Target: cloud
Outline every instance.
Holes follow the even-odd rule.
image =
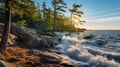
[[[100,14],[97,16],[91,17],[91,19],[104,18],[112,16],[116,16],[120,15],[120,12],[111,12],[113,13],[104,14],[100,15]]]
[[[119,6],[118,8],[106,9],[102,10],[98,10],[89,12],[89,14],[87,14],[88,16],[99,15],[97,14],[102,15],[104,13],[106,14],[109,13],[113,12],[111,13],[115,12],[119,12],[120,10]]]
[[[84,14],[83,17],[86,19],[92,19],[103,18],[107,17],[120,16],[120,8],[111,8],[113,9],[108,9],[100,10],[89,12],[89,11]]]

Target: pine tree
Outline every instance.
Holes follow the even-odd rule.
[[[37,12],[38,20],[39,22],[42,18],[41,9],[40,10],[40,5],[41,4],[37,3]]]
[[[66,2],[65,4],[63,0],[53,0],[52,3],[52,5],[54,9],[54,22],[53,26],[54,30],[53,28],[53,34],[55,32],[56,26],[57,13],[60,11],[63,12],[65,12],[64,8],[66,8]]]
[[[45,22],[46,16],[46,3],[44,1],[42,6],[43,10],[43,19]]]
[[[76,26],[78,24],[81,24],[85,23],[85,21],[83,21],[80,19],[82,14],[85,14],[83,12],[78,9],[81,8],[82,4],[78,5],[80,4],[75,4],[74,2],[73,7],[73,8],[69,10],[71,13],[71,18],[70,27],[74,27],[75,24],[73,23],[75,23],[72,19],[74,18],[79,21],[77,22]],[[79,22],[80,23],[78,23],[78,22]],[[77,31],[77,28],[76,29]]]
[[[3,6],[4,7],[5,6],[6,18],[6,20],[4,24],[4,27],[1,40],[0,45],[0,51],[3,52],[5,51],[8,40],[11,26],[11,14],[13,13],[17,13],[21,15],[22,17],[24,10],[25,12],[27,7],[28,9],[28,3],[32,1],[30,0],[1,0],[0,3],[3,3],[2,7]],[[5,4],[5,5],[4,5],[4,4]]]
[[[47,26],[46,30],[48,31],[52,31],[53,29],[53,12],[51,8],[47,8],[46,11],[46,21],[45,21]]]

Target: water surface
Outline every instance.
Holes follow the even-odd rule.
[[[97,30],[93,31],[87,31],[82,33],[76,34],[77,33],[72,33],[69,35],[64,35],[66,34],[70,34],[68,32],[60,33],[58,33],[62,35],[62,40],[59,46],[62,48],[61,50],[64,54],[65,55],[69,57],[75,62],[77,66],[75,67],[79,67],[87,65],[87,66],[92,67],[92,66],[99,67],[120,67],[120,30]],[[83,38],[90,35],[92,35],[95,37],[87,39]]]

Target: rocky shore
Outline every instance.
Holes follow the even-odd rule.
[[[62,54],[59,50],[59,48],[55,48],[56,45],[60,43],[59,42],[60,38],[51,36],[41,35],[37,35],[34,30],[28,28],[22,27],[12,26],[11,32],[8,42],[7,48],[5,52],[6,53],[0,53],[0,67],[73,67],[74,65],[74,63],[64,56]],[[0,25],[0,33],[2,33],[3,25]],[[3,34],[0,34],[0,38],[2,35]]]
[[[4,52],[6,53],[0,54],[0,60],[1,58],[0,63],[0,67],[73,67],[73,64],[69,59],[65,58],[61,55],[55,53],[48,50],[41,50],[43,51],[39,50],[31,49],[21,48],[17,46],[8,46],[6,51]]]

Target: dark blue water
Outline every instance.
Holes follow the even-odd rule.
[[[78,34],[74,33],[70,34],[72,35],[63,36],[60,45],[62,48],[63,53],[67,56],[74,60],[74,61],[79,64],[78,65],[77,67],[81,67],[83,64],[83,66],[86,65],[89,67],[93,67],[91,66],[98,67],[120,67],[120,30],[97,30],[93,31],[87,31],[83,33]],[[92,35],[95,36],[87,39],[83,37],[88,36],[90,36],[88,35]]]
[[[120,36],[120,30],[94,30],[92,31],[85,31],[85,34],[93,34],[97,36],[106,35],[116,35]]]
[[[120,30],[96,30],[94,31],[88,31],[84,32],[82,36],[91,35],[95,36],[94,37],[90,39],[87,39],[87,42],[84,42],[84,44],[88,43],[89,45],[93,45],[97,47],[107,51],[120,52]]]

